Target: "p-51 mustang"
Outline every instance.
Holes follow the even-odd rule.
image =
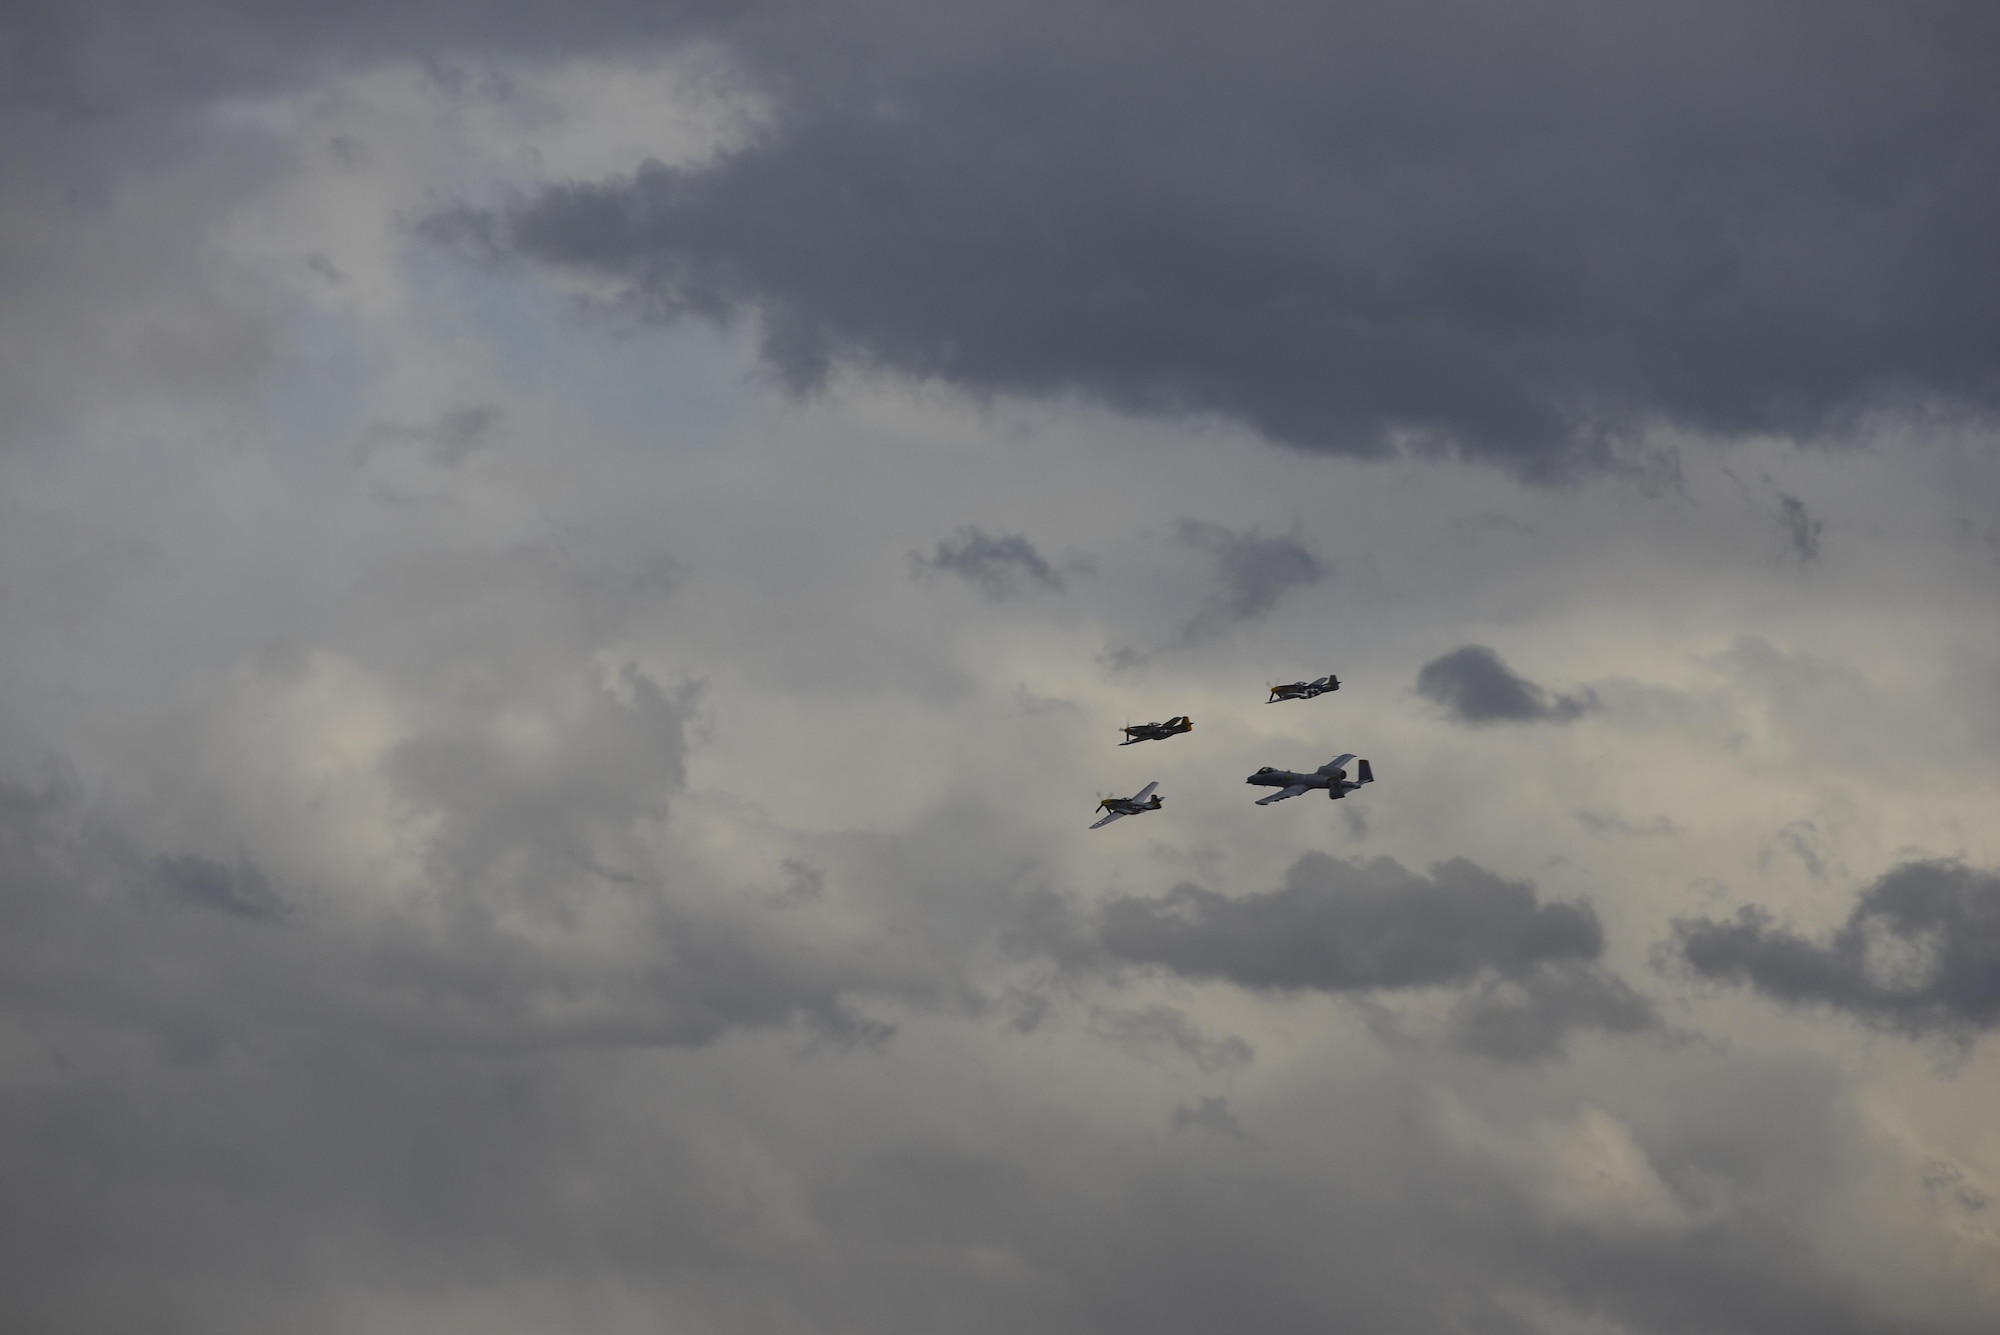
[[[1164,802],[1154,791],[1158,786],[1157,781],[1148,784],[1131,798],[1106,797],[1100,800],[1099,809],[1108,813],[1092,825],[1090,829],[1100,828],[1128,815],[1134,815],[1160,809]]]
[[[1269,687],[1270,697],[1267,703],[1296,699],[1311,699],[1323,694],[1338,690],[1341,684],[1336,675],[1330,674],[1315,680],[1273,685]]]
[[[1122,731],[1127,739],[1118,745],[1128,745],[1148,740],[1164,740],[1172,736],[1192,731],[1192,719],[1187,716],[1177,716],[1160,723],[1149,723],[1125,726]]]
[[[1257,800],[1256,804],[1265,805],[1301,795],[1313,789],[1325,789],[1330,799],[1339,799],[1374,780],[1369,760],[1361,759],[1358,764],[1358,778],[1349,781],[1344,765],[1357,758],[1349,752],[1310,773],[1297,773],[1269,767],[1261,768],[1246,779],[1248,784],[1282,789],[1278,792]]]

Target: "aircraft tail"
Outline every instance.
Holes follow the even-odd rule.
[[[1358,772],[1357,783],[1366,784],[1374,782],[1371,764],[1367,759],[1361,759],[1358,763]]]

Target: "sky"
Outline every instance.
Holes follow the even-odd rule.
[[[39,1331],[270,1332],[1189,1335],[1221,1329],[1494,1335],[1984,1335],[2000,1316],[2000,380],[2000,16],[1971,0],[1266,0],[1242,5],[1020,0],[13,2],[0,17],[0,1328]],[[1373,785],[1258,807],[1245,775],[1368,756]],[[1164,808],[1090,831],[1096,801],[1159,782]],[[1121,726],[1186,714],[1189,734],[1120,749]],[[1332,674],[1338,693],[1271,704],[1267,685]]]

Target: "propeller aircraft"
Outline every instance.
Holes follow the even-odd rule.
[[[1193,724],[1190,716],[1177,716],[1160,723],[1148,723],[1125,726],[1122,730],[1126,738],[1118,745],[1125,746],[1148,740],[1164,740],[1172,736],[1191,731]]]
[[[1336,675],[1330,674],[1315,680],[1273,685],[1269,685],[1270,697],[1267,703],[1296,699],[1311,699],[1323,694],[1338,690],[1341,684]]]
[[[1099,800],[1099,810],[1109,813],[1088,828],[1095,830],[1109,824],[1123,817],[1160,809],[1163,804],[1162,798],[1154,791],[1159,786],[1156,781],[1148,784],[1131,798],[1106,797]]]

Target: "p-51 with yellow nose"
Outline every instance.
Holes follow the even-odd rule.
[[[1299,773],[1268,767],[1262,767],[1245,780],[1250,785],[1280,788],[1280,791],[1257,800],[1257,805],[1265,805],[1301,795],[1314,789],[1324,789],[1330,799],[1339,799],[1374,780],[1370,763],[1365,759],[1358,760],[1358,778],[1349,780],[1344,766],[1357,758],[1350,752],[1339,757],[1311,773]]]
[[[1108,813],[1088,828],[1095,830],[1109,824],[1125,816],[1141,814],[1162,808],[1163,799],[1153,791],[1159,786],[1156,781],[1147,785],[1131,798],[1106,797],[1099,800],[1099,810]]]

